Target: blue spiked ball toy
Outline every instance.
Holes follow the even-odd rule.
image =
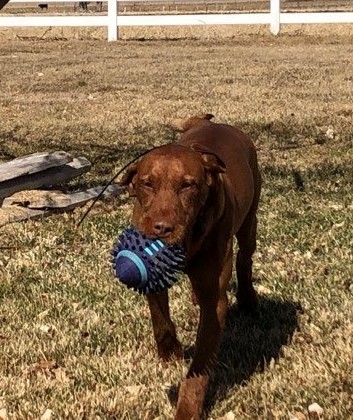
[[[129,288],[132,288],[142,294],[157,293],[171,287],[175,282],[179,273],[183,271],[185,264],[185,257],[184,250],[179,245],[171,245],[165,244],[162,240],[146,236],[133,227],[124,229],[112,251],[113,259],[113,267],[115,276],[124,284]]]

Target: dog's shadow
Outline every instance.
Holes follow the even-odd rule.
[[[290,343],[293,334],[298,327],[298,314],[301,310],[300,304],[290,301],[273,298],[260,297],[257,313],[251,314],[242,314],[235,304],[229,308],[226,327],[218,356],[218,361],[213,371],[204,406],[206,417],[217,401],[226,398],[231,389],[237,385],[245,385],[251,376],[258,372],[263,372],[273,359],[274,361],[281,357],[283,346]],[[177,388],[170,391],[170,398],[173,403],[177,396]],[[187,351],[191,356],[193,348]]]
[[[223,338],[218,357],[218,363],[213,373],[205,402],[205,411],[209,412],[216,402],[227,397],[228,391],[236,385],[244,385],[255,372],[263,372],[272,360],[277,360],[282,354],[282,347],[290,343],[294,332],[298,329],[298,313],[301,309],[300,304],[290,301],[262,297],[259,301],[259,307],[255,314],[245,315],[238,311],[236,304],[229,308],[227,319],[227,326]]]

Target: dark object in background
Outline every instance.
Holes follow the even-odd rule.
[[[88,11],[88,3],[90,2],[79,2],[79,9],[81,9],[85,11]]]
[[[298,170],[294,170],[293,173],[294,180],[296,185],[296,188],[300,191],[304,191],[305,187],[304,185],[304,181],[301,174]]]

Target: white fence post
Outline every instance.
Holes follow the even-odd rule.
[[[277,35],[279,35],[278,34],[280,30],[280,0],[271,0],[270,3],[270,29],[272,34]]]
[[[118,11],[117,0],[108,0],[108,41],[117,41],[118,37]]]

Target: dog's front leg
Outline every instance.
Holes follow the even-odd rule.
[[[151,314],[154,336],[156,341],[158,354],[164,361],[170,360],[173,356],[177,358],[183,358],[183,351],[180,343],[177,338],[175,326],[170,317],[168,294],[167,290],[162,292],[157,294],[148,294],[147,298]]]
[[[232,268],[232,256],[230,255],[222,269],[221,276],[215,272],[214,267],[209,267],[205,264],[194,272],[190,272],[189,275],[200,306],[200,320],[196,344],[195,354],[186,378],[181,384],[179,392],[176,415],[175,420],[197,420],[201,418],[204,400],[209,379],[209,373],[215,361],[217,354],[223,329],[224,329],[228,303],[226,292],[226,287],[231,276]]]

